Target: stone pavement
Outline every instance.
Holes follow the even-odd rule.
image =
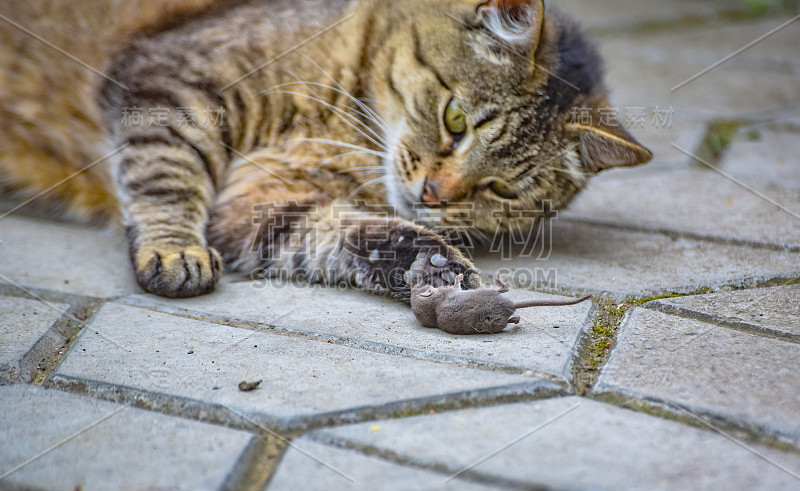
[[[405,305],[359,292],[245,281],[231,274],[212,296],[174,301],[143,294],[134,286],[120,234],[12,214],[0,220],[0,489],[271,489],[744,488],[800,489],[800,105],[800,21],[788,26],[687,84],[680,83],[793,18],[797,7],[759,9],[779,2],[700,1],[562,0],[563,8],[584,19],[608,61],[609,82],[621,117],[657,156],[647,167],[606,172],[555,221],[546,253],[526,258],[481,254],[476,260],[488,278],[499,269],[516,285],[519,298],[595,294],[594,303],[522,311],[522,322],[498,335],[458,337],[420,327]],[[238,383],[262,380],[260,388],[240,392]]]

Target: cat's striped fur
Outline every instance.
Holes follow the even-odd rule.
[[[221,3],[206,10],[204,1],[161,0],[164,24],[158,25],[158,14],[98,41],[107,45],[86,62],[103,68],[106,78],[79,66],[76,87],[45,87],[39,96],[59,100],[71,111],[49,116],[42,106],[28,116],[13,77],[22,71],[6,48],[0,48],[6,85],[0,86],[2,185],[24,197],[42,190],[58,177],[113,150],[110,166],[96,165],[50,197],[79,217],[113,216],[118,208],[127,228],[136,279],[145,290],[168,296],[190,296],[212,291],[224,264],[239,270],[269,272],[329,283],[347,282],[368,290],[406,294],[412,279],[436,284],[464,273],[467,288],[481,284],[472,263],[431,229],[466,228],[478,235],[531,224],[537,218],[515,220],[515,210],[540,210],[545,202],[556,209],[564,206],[595,172],[610,167],[643,163],[651,154],[615,124],[582,125],[571,119],[575,106],[591,107],[596,116],[607,103],[598,56],[572,22],[536,0],[302,0],[258,0]],[[443,126],[443,113],[454,99],[463,110],[468,129],[456,135]],[[57,91],[79,92],[75,108]],[[26,173],[20,165],[42,169],[41,176]],[[34,64],[39,58],[22,53],[22,60]],[[175,11],[198,11],[176,20]],[[19,136],[19,142],[4,141],[7,134]],[[133,109],[148,117],[130,118]],[[87,10],[88,0],[73,8]]]

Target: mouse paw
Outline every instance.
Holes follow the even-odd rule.
[[[520,320],[520,316],[516,316],[516,315],[509,318],[508,323],[513,324],[519,324]]]

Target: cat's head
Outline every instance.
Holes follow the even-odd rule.
[[[383,123],[389,156],[384,163],[389,177],[387,184],[390,201],[404,216],[432,226],[469,226],[490,234],[498,229],[529,225],[545,205],[558,211],[584,186],[588,178],[601,170],[645,163],[653,156],[627,132],[608,110],[600,58],[576,26],[557,11],[545,10],[541,0],[408,0],[389,3],[393,22],[392,31],[375,58],[372,91]]]

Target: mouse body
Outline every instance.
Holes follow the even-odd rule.
[[[516,302],[502,295],[510,289],[498,274],[496,280],[501,288],[497,290],[485,288],[473,290],[462,290],[460,274],[453,286],[434,287],[429,285],[418,285],[411,289],[411,306],[417,320],[425,327],[437,328],[452,334],[483,334],[500,332],[510,323],[519,323],[519,316],[514,315],[517,309],[541,306],[555,306],[574,305],[592,297],[588,296],[578,299],[562,301],[538,301]]]

